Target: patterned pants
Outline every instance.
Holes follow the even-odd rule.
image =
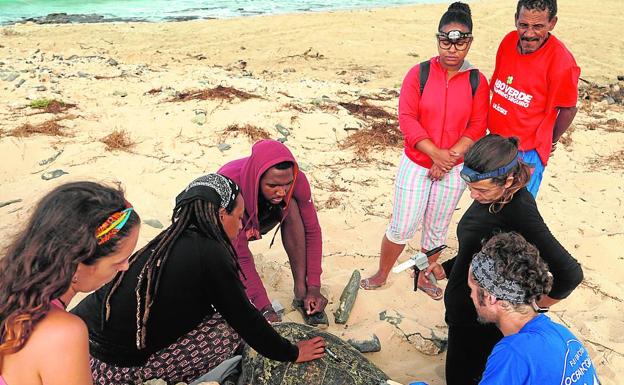
[[[135,385],[154,378],[160,378],[171,384],[182,382],[190,382],[208,372],[225,360],[233,356],[236,350],[242,341],[238,334],[226,323],[219,313],[215,313],[214,315],[205,319],[194,329],[180,338],[173,344],[151,355],[145,365],[138,367],[118,367],[101,361],[92,357],[90,361],[94,384],[99,385]]]
[[[422,224],[421,248],[429,250],[445,243],[448,229],[455,209],[465,189],[466,185],[459,175],[463,164],[454,167],[439,181],[431,181],[427,176],[429,170],[411,161],[404,153],[396,176],[393,209],[390,223],[386,232],[387,239],[396,244],[405,244],[415,236],[418,227]]]

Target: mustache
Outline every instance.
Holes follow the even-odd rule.
[[[533,41],[539,41],[539,38],[531,38],[521,37],[521,40],[524,41],[530,42]]]

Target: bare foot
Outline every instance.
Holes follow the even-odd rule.
[[[369,278],[364,279],[360,281],[360,287],[365,290],[373,290],[381,287],[386,284],[386,280],[383,276],[382,278],[378,272],[377,274],[376,274]]]

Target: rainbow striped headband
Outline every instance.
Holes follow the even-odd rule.
[[[109,216],[104,223],[97,228],[96,233],[96,237],[98,245],[101,245],[105,243],[118,233],[120,229],[122,229],[130,217],[133,210],[132,206],[120,211],[116,212]]]

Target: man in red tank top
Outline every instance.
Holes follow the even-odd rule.
[[[557,22],[557,7],[556,0],[519,0],[515,16],[516,30],[507,34],[502,41],[497,52],[495,69],[490,84],[493,93],[489,111],[488,125],[490,132],[508,137],[515,136],[520,139],[520,150],[525,161],[534,167],[532,179],[527,187],[533,195],[537,195],[544,168],[561,135],[568,129],[574,118],[577,111],[576,105],[578,94],[577,88],[580,71],[573,56],[561,41],[551,34]]]

